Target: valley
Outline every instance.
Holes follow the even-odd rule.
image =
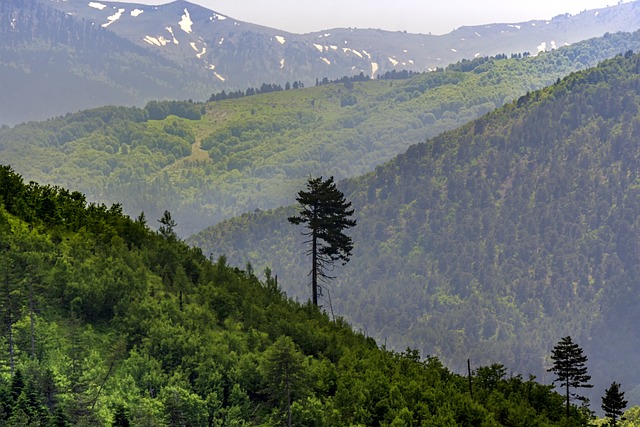
[[[640,379],[635,367],[640,345],[637,283],[640,243],[640,56],[639,3],[634,1],[551,19],[460,28],[441,36],[348,28],[299,35],[254,24],[181,0],[158,6],[102,1],[9,0],[0,4],[0,80],[5,97],[0,112],[0,289],[0,425],[247,425],[398,426],[421,425],[602,425],[601,396],[625,389],[629,408],[619,425],[637,425]],[[344,265],[325,269],[317,306],[310,302],[310,245],[300,228],[300,191],[319,176],[332,182],[353,208],[352,241]],[[564,395],[558,372],[558,346],[573,339],[588,358],[583,402]]]

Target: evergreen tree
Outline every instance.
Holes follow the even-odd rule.
[[[161,225],[158,230],[160,234],[164,237],[169,240],[175,240],[177,236],[174,230],[177,224],[173,219],[169,211],[165,210],[163,216],[158,221]]]
[[[573,397],[584,402],[585,398],[574,393],[570,394],[570,388],[589,388],[593,387],[589,382],[591,376],[587,374],[587,368],[585,364],[588,358],[583,354],[583,350],[577,344],[573,343],[570,336],[566,336],[560,340],[553,349],[551,357],[553,361],[553,366],[547,371],[555,373],[557,377],[553,382],[559,382],[561,387],[565,387],[566,407],[567,418],[569,418],[570,401]]]
[[[302,393],[305,382],[304,377],[304,355],[297,350],[293,341],[289,336],[283,336],[278,338],[274,344],[265,351],[266,359],[263,368],[263,372],[266,382],[266,391],[269,395],[272,401],[282,408],[286,414],[286,425],[290,427],[292,424],[292,414],[291,409],[292,403],[298,394]]]
[[[301,233],[309,238],[305,243],[310,245],[306,255],[312,255],[312,269],[310,273],[312,280],[312,301],[317,307],[319,291],[318,278],[326,280],[333,278],[326,273],[327,267],[332,267],[336,261],[341,261],[343,266],[349,261],[353,247],[352,239],[343,233],[343,230],[356,226],[356,221],[349,218],[354,212],[351,208],[351,202],[346,202],[343,193],[337,189],[332,176],[326,180],[319,178],[310,178],[307,184],[307,191],[300,191],[296,199],[302,207],[300,215],[289,217],[288,221],[296,225],[306,223],[307,231]]]
[[[605,392],[605,394],[602,398],[602,408],[605,414],[605,416],[611,419],[610,426],[614,427],[617,426],[617,420],[621,417],[628,402],[624,398],[624,392],[620,390],[620,384],[614,381],[609,388]]]

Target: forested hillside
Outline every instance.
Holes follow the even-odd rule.
[[[550,84],[569,73],[631,49],[640,49],[640,32],[611,34],[533,57],[508,58],[504,56],[463,61],[436,72],[415,75],[408,79],[366,80],[365,76],[307,88],[286,90],[211,102],[205,105],[186,102],[150,102],[144,109],[107,107],[79,112],[43,122],[35,122],[0,130],[0,157],[28,180],[44,181],[86,193],[89,200],[107,203],[122,203],[125,212],[135,215],[144,210],[149,217],[159,218],[167,208],[177,221],[179,235],[189,235],[228,217],[259,209],[267,209],[291,203],[296,191],[310,175],[333,175],[337,179],[360,175],[406,150],[408,146],[462,125],[527,92]],[[243,93],[256,92],[252,87]]]
[[[582,425],[588,414],[573,406],[569,423],[564,420],[563,398],[546,386],[518,375],[508,375],[500,363],[474,369],[470,390],[468,379],[450,372],[435,356],[422,359],[417,351],[391,352],[378,348],[373,340],[351,330],[341,318],[333,320],[313,306],[288,300],[268,271],[263,282],[250,271],[229,267],[224,259],[210,260],[175,237],[170,215],[164,216],[161,232],[149,231],[144,216],[133,220],[122,215],[120,206],[89,205],[82,194],[47,185],[27,184],[7,166],[0,167],[0,296],[2,303],[0,354],[0,424],[10,426],[282,426],[525,425],[529,426]]]
[[[532,373],[549,381],[547,351],[560,336],[572,335],[584,343],[596,389],[607,386],[609,378],[618,378],[630,386],[640,384],[636,356],[640,352],[638,274],[640,263],[640,144],[640,56],[628,52],[587,71],[574,73],[548,88],[531,93],[463,127],[409,148],[407,152],[363,177],[345,181],[341,186],[348,200],[352,200],[358,224],[350,233],[356,246],[349,265],[336,272],[337,278],[329,287],[332,309],[392,348],[416,347],[423,353],[440,356],[451,366],[462,371],[468,357],[480,363],[498,359],[517,372]],[[305,300],[309,297],[305,275],[309,268],[298,231],[285,220],[294,207],[262,213],[253,213],[222,223],[189,240],[207,253],[226,254],[232,264],[269,265],[280,278],[284,290]]]

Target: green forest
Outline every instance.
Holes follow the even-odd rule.
[[[170,213],[163,214],[161,231],[151,231],[143,214],[135,219],[124,216],[120,205],[105,206],[87,203],[84,195],[58,187],[25,182],[9,166],[0,166],[0,259],[2,314],[0,389],[0,426],[283,426],[418,426],[585,425],[591,414],[585,408],[572,405],[567,419],[562,395],[532,378],[509,372],[499,363],[475,367],[468,378],[451,372],[437,357],[422,355],[416,350],[392,351],[379,347],[372,338],[352,330],[342,317],[333,318],[316,307],[286,298],[275,276],[266,270],[261,281],[249,266],[243,270],[229,266],[224,257],[213,260],[177,238]]]
[[[535,374],[545,383],[550,382],[548,350],[560,336],[572,335],[583,344],[592,361],[591,371],[597,388],[624,379],[630,389],[639,385],[636,356],[640,350],[640,337],[635,333],[640,304],[637,291],[640,256],[640,175],[640,57],[628,51],[589,70],[573,73],[552,86],[531,93],[456,130],[409,148],[407,152],[361,177],[340,182],[340,188],[353,203],[358,224],[350,234],[355,244],[350,263],[336,272],[323,305],[346,317],[355,327],[394,349],[416,344],[421,353],[437,356],[457,372],[465,370],[467,357],[483,365],[498,360],[514,371]],[[265,212],[254,212],[224,222],[187,240],[215,256],[225,253],[232,264],[250,263],[259,269],[267,265],[280,277],[283,290],[303,300],[309,299],[308,278],[309,265],[303,250],[302,235],[285,220],[297,210],[294,206]]]
[[[86,194],[90,201],[110,204],[121,203],[126,214],[133,215],[143,211],[150,217],[159,218],[166,209],[177,219],[179,236],[187,236],[227,218],[258,209],[266,209],[293,203],[293,196],[310,174],[332,176],[338,180],[368,172],[406,150],[409,146],[460,126],[530,91],[544,87],[571,73],[628,50],[640,50],[640,32],[610,34],[532,57],[519,55],[466,60],[435,72],[407,75],[407,79],[377,79],[326,84],[300,89],[279,91],[206,103],[151,101],[143,108],[105,107],[79,112],[41,122],[31,122],[0,130],[0,157],[27,179],[57,185]]]

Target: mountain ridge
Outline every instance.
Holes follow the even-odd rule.
[[[95,49],[91,55],[81,51],[92,46],[78,46],[82,33],[59,33],[55,48],[60,50],[56,57],[46,57],[52,47],[44,48],[48,36],[38,34],[38,26],[13,20],[7,9],[12,8],[16,15],[25,7],[28,14],[37,9],[34,2],[7,0],[2,4],[5,16],[0,18],[3,34],[18,31],[29,32],[30,38],[25,38],[18,49],[5,39],[1,40],[2,57],[0,82],[14,82],[7,89],[7,105],[17,104],[22,107],[0,109],[0,124],[14,124],[30,120],[45,119],[86,108],[108,104],[141,106],[153,99],[204,100],[213,92],[241,90],[267,83],[283,84],[301,80],[307,87],[322,78],[336,79],[361,73],[373,77],[394,70],[427,71],[445,67],[463,59],[526,52],[536,55],[538,48],[548,50],[608,32],[635,31],[640,18],[639,2],[621,4],[595,12],[553,19],[543,25],[497,24],[459,29],[445,36],[418,35],[379,30],[337,29],[300,35],[239,21],[220,13],[187,3],[151,6],[132,3],[38,0],[38,6],[63,11],[65,20],[76,20],[73,24],[65,22],[65,28],[74,26],[86,30],[83,23],[118,36],[117,46],[124,46],[124,40],[144,49],[143,53],[130,49]],[[50,80],[27,71],[42,66],[23,55],[27,51],[33,51],[51,63]],[[47,12],[39,14],[44,20],[53,19],[54,14]],[[49,31],[57,31],[56,22],[51,20]],[[38,93],[46,94],[46,102],[38,101]],[[170,63],[157,62],[161,56]]]

